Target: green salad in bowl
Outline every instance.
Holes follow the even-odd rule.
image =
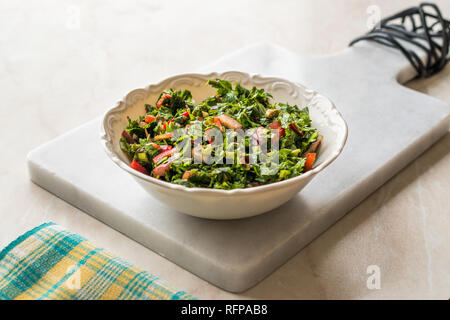
[[[128,157],[132,168],[142,173],[165,181],[184,186],[230,190],[259,186],[292,178],[312,169],[323,138],[316,128],[312,127],[308,107],[300,108],[296,105],[273,101],[272,96],[263,89],[256,88],[248,89],[239,84],[220,79],[206,81],[208,85],[216,89],[216,94],[198,102],[194,100],[189,90],[163,90],[153,105],[146,103],[138,119],[128,119],[128,125],[124,129],[120,138],[120,148]]]

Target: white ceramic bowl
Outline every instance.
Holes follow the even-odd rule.
[[[194,216],[212,219],[234,219],[254,216],[271,210],[281,205],[290,199],[306,186],[315,176],[337,158],[344,146],[347,136],[347,126],[343,118],[330,100],[314,91],[308,89],[303,86],[283,79],[272,77],[266,77],[231,71],[233,72],[202,74],[183,74],[174,76],[143,89],[132,90],[116,107],[109,110],[104,116],[101,137],[102,142],[107,154],[115,164],[133,176],[140,185],[152,196],[163,204],[171,207],[180,212]],[[202,188],[189,188],[160,180],[143,174],[129,167],[129,161],[124,153],[120,150],[119,142],[122,132],[128,123],[127,116],[133,119],[143,114],[145,103],[154,104],[161,91],[169,88],[190,90],[195,101],[199,102],[208,96],[215,95],[215,89],[206,85],[206,80],[219,78],[241,83],[245,87],[250,88],[254,86],[264,89],[273,95],[273,102],[287,102],[303,107],[308,105],[312,122],[312,126],[317,128],[324,137],[314,168],[306,173],[284,181],[246,189],[222,190]]]

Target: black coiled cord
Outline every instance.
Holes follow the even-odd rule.
[[[386,18],[382,19],[378,25],[366,34],[353,40],[350,44],[350,46],[362,40],[370,40],[400,50],[417,72],[417,78],[432,76],[442,70],[450,59],[449,51],[450,37],[450,22],[442,17],[440,10],[435,4],[429,3],[423,3],[418,6],[410,8]],[[420,52],[425,52],[426,58],[425,64],[420,57]]]

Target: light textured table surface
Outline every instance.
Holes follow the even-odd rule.
[[[141,87],[171,74],[194,71],[224,55],[250,43],[261,41],[274,42],[293,51],[315,54],[333,53],[345,48],[349,40],[367,30],[367,22],[375,4],[384,16],[411,5],[409,1],[266,1],[227,1],[218,6],[211,1],[84,1],[31,1],[24,3],[2,0],[0,4],[0,114],[4,124],[0,127],[2,155],[0,159],[0,248],[20,234],[44,221],[53,221],[79,233],[114,253],[163,278],[174,288],[183,289],[200,298],[281,298],[285,299],[332,298],[433,298],[448,299],[450,295],[450,133],[446,136],[273,274],[245,293],[237,295],[220,290],[161,257],[31,183],[26,168],[26,155],[29,150],[99,115],[132,89]],[[450,66],[435,77],[410,83],[411,87],[450,102]],[[366,287],[367,269],[371,265],[379,266],[381,273],[381,289],[372,291]],[[450,16],[450,2],[437,1],[445,15]]]

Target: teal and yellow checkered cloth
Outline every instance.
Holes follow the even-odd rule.
[[[119,258],[96,246],[82,237],[66,230],[60,226],[53,223],[45,223],[29,231],[14,241],[0,252],[0,300],[5,299],[135,299],[193,299],[183,291],[172,291],[155,276],[139,269]]]

